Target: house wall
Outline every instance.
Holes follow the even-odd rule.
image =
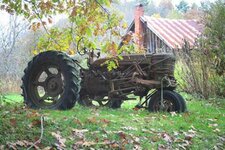
[[[164,41],[161,40],[156,34],[152,32],[149,28],[145,27],[144,30],[144,48],[145,48],[147,53],[171,53],[174,51],[169,47],[167,46]]]

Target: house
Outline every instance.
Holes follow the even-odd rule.
[[[174,50],[182,48],[184,41],[185,41],[189,42],[190,46],[194,46],[196,40],[199,36],[200,35],[203,28],[196,20],[183,20],[159,18],[153,18],[149,16],[144,15],[144,8],[142,4],[138,4],[135,9],[134,20],[131,24],[128,29],[128,32],[132,31],[136,36],[136,43],[140,48],[144,48],[148,53],[159,53],[164,52],[169,53],[174,52]]]

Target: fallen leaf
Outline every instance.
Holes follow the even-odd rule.
[[[10,125],[14,127],[18,126],[17,125],[17,122],[15,118],[11,118],[10,121]]]
[[[160,140],[158,136],[152,136],[151,139],[152,142],[156,142]]]
[[[221,130],[217,128],[212,131],[214,132],[218,132],[218,134]]]
[[[171,143],[173,140],[173,138],[166,133],[162,133],[161,136],[165,141]]]
[[[17,141],[13,143],[7,143],[7,148],[11,149],[15,150],[13,149],[17,150],[18,148],[16,147],[18,147],[22,148],[20,147],[27,148],[32,145],[33,145],[33,143],[25,140],[20,140],[22,141]],[[40,148],[36,145],[32,146],[36,149],[38,149]]]
[[[111,144],[110,140],[108,139],[104,139],[103,142],[105,145]]]
[[[180,134],[176,131],[172,132],[174,133],[174,136],[178,136]]]
[[[189,129],[191,130],[188,130],[188,132],[184,132],[184,134],[185,138],[183,138],[187,141],[185,142],[191,141],[194,136],[196,135],[196,131],[192,130],[194,129]]]
[[[126,136],[124,132],[118,132],[119,137],[122,139],[126,139]]]
[[[164,119],[167,119],[167,116],[166,115],[162,115],[163,120]]]
[[[54,150],[54,148],[49,146],[46,147],[41,150]]]
[[[36,119],[34,120],[33,120],[29,126],[31,128],[35,126],[40,126],[41,125],[41,121],[37,119]]]
[[[188,133],[196,134],[196,131],[192,129],[188,130]]]
[[[76,119],[73,120],[74,123],[82,126],[82,124],[80,120],[76,118]]]
[[[159,150],[168,150],[167,146],[165,146],[161,144],[159,144],[158,149]]]
[[[85,147],[89,147],[97,144],[96,142],[90,141],[86,141],[81,145]]]
[[[174,142],[179,143],[183,143],[185,141],[183,139],[177,138],[174,140]]]
[[[141,146],[139,145],[134,145],[133,150],[142,150]]]
[[[11,150],[17,150],[16,145],[15,143],[7,143],[7,148]]]
[[[118,143],[114,142],[110,144],[110,148],[115,149],[120,147]]]
[[[132,130],[137,131],[137,128],[131,127],[132,126],[127,126],[125,127],[121,127],[121,129],[126,130]]]
[[[91,117],[93,118],[88,118],[87,121],[87,123],[97,124],[97,121],[95,117]]]
[[[170,112],[171,116],[173,117],[177,115],[177,113],[175,112]]]
[[[111,122],[109,120],[105,119],[101,119],[100,121],[106,124],[109,124]]]
[[[56,138],[57,142],[58,143],[55,143],[56,146],[62,148],[63,147],[64,148],[67,146],[65,145],[66,139],[65,138],[61,138],[63,137],[61,136],[59,130],[58,132],[54,133],[56,132],[52,132],[51,135]]]
[[[17,141],[16,144],[18,146],[20,146],[23,147],[27,145],[23,142],[25,141]]]
[[[217,124],[209,124],[209,127],[217,127],[219,125]]]
[[[40,117],[41,115],[35,110],[31,110],[33,111],[29,111],[26,116],[29,118]]]
[[[86,129],[80,129],[82,130],[76,129],[72,129],[73,135],[75,137],[80,138],[78,139],[83,139],[84,137],[84,133],[89,131]]]
[[[83,145],[84,141],[83,139],[81,140],[76,142],[75,145]]]
[[[217,119],[213,119],[211,118],[207,120],[213,122],[217,121]]]
[[[0,145],[0,150],[4,150],[5,146],[4,145]]]
[[[223,142],[225,142],[225,137],[221,137],[220,135],[219,139]]]
[[[136,107],[134,107],[133,110],[136,111],[140,110],[140,108]]]
[[[185,136],[185,140],[191,141],[190,140],[195,136],[192,134],[188,134],[186,135]]]

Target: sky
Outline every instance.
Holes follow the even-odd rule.
[[[9,20],[9,15],[7,13],[0,11],[0,25],[3,26],[7,25]],[[191,5],[191,4],[196,3],[198,5],[200,5],[200,2],[207,1],[213,2],[216,0],[184,0],[187,2]],[[172,0],[172,2],[175,6],[176,5],[182,0]],[[157,4],[161,1],[159,0],[152,0],[156,3],[154,4]],[[130,0],[125,0],[127,1],[132,1]],[[124,0],[120,0],[123,1],[124,1]]]

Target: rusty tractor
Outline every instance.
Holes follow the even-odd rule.
[[[173,55],[167,54],[138,54],[122,55],[122,60],[120,57],[106,58],[100,58],[100,52],[96,53],[96,51],[89,51],[85,48],[82,48],[79,52],[80,57],[84,60],[85,57],[88,68],[83,67],[77,57],[72,57],[62,52],[56,51],[49,51],[43,52],[37,55],[29,62],[27,67],[24,71],[25,73],[22,79],[22,89],[25,103],[28,107],[36,109],[58,109],[63,110],[72,108],[76,102],[84,106],[107,106],[111,108],[120,108],[122,104],[125,100],[134,99],[129,96],[132,94],[141,98],[135,108],[145,108],[152,112],[160,111],[173,112],[182,112],[186,111],[186,104],[182,96],[175,92],[175,89],[177,85],[174,75],[174,71],[175,59]],[[108,71],[107,64],[103,64],[108,60],[117,61],[119,66],[115,69]]]

